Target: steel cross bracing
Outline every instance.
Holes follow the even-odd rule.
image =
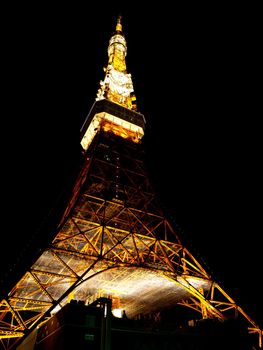
[[[49,317],[72,299],[81,300],[87,304],[92,302],[97,295],[117,298],[129,317],[135,317],[139,314],[153,313],[176,304],[195,310],[204,318],[216,318],[223,320],[228,317],[240,317],[246,322],[250,332],[262,337],[262,331],[222,288],[217,284],[181,242],[176,231],[164,215],[149,181],[143,158],[144,154],[140,144],[136,144],[108,134],[99,133],[87,152],[69,204],[54,236],[53,242],[48,246],[0,304],[0,343],[5,350],[12,348],[39,324],[46,321]]]

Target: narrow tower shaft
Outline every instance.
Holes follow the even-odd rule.
[[[135,97],[131,75],[127,73],[126,64],[125,60],[127,53],[127,47],[125,38],[122,32],[121,16],[119,17],[117,22],[116,29],[114,33],[110,39],[108,49],[108,56],[109,58],[107,67],[105,69],[105,76],[104,80],[100,82],[100,88],[97,94],[97,100],[107,99],[124,107],[132,110],[136,110],[136,97]]]

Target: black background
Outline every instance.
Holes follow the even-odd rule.
[[[259,30],[258,9],[232,5],[220,6],[181,5],[153,6],[142,9],[133,3],[128,10],[103,4],[91,8],[66,5],[56,8],[47,5],[5,9],[2,13],[4,18],[2,34],[2,136],[1,140],[2,158],[1,279],[2,283],[15,280],[17,272],[27,262],[28,254],[50,240],[39,229],[47,222],[61,195],[70,182],[79,161],[79,130],[95,98],[101,80],[104,76],[103,68],[107,63],[107,45],[120,13],[123,17],[123,30],[128,44],[127,67],[132,76],[139,111],[144,114],[147,122],[144,140],[150,177],[170,218],[181,227],[183,240],[191,252],[249,315],[262,326],[262,262],[261,258],[262,216],[262,169],[262,134],[261,121],[262,115],[259,70]]]

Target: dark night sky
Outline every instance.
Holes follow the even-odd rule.
[[[153,7],[147,11],[137,7],[124,11],[110,7],[100,11],[77,8],[31,8],[31,14],[24,8],[16,12],[6,10],[5,17],[2,70],[4,91],[2,108],[2,192],[1,275],[2,281],[12,277],[26,259],[30,245],[38,246],[44,239],[38,231],[47,220],[63,190],[71,180],[79,158],[79,130],[94,100],[107,58],[108,41],[114,29],[119,11],[123,16],[123,29],[128,44],[127,67],[132,76],[139,109],[145,116],[147,123],[144,139],[150,175],[162,202],[171,218],[181,227],[183,238],[191,252],[196,256],[249,315],[263,326],[262,288],[258,284],[262,282],[261,238],[262,234],[262,205],[261,164],[262,134],[260,125],[261,109],[257,85],[259,65],[257,35],[259,25],[256,9],[221,7],[192,7],[188,4],[162,9]]]

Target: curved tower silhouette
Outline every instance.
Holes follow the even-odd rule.
[[[129,320],[153,319],[159,322],[169,311],[170,319],[176,319],[180,325],[195,325],[202,320],[216,320],[220,325],[229,320],[239,320],[246,331],[244,337],[251,340],[251,348],[262,347],[262,332],[258,326],[213,278],[183,244],[176,228],[167,218],[150,183],[144,160],[143,138],[146,125],[145,117],[137,110],[136,99],[131,75],[127,70],[126,64],[127,44],[122,29],[121,17],[118,17],[115,31],[110,39],[108,49],[108,63],[95,100],[81,129],[82,162],[70,198],[54,233],[52,242],[41,253],[31,267],[0,302],[0,348],[6,350],[14,349],[29,337],[34,334],[72,301],[92,306],[98,300],[110,300],[114,317],[125,314]],[[110,349],[110,345],[105,343],[100,349]]]

